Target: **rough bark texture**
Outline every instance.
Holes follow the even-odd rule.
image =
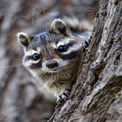
[[[29,24],[30,20],[26,21],[26,23],[23,19],[22,20],[23,16],[28,16],[28,19],[32,14],[35,9],[35,8],[47,8],[48,11],[45,16],[40,19],[42,20],[40,24],[44,24],[44,23],[47,18],[49,19],[58,15],[58,13],[73,13],[77,15],[77,16],[81,18],[85,16],[89,16],[87,15],[93,12],[88,12],[89,8],[95,0],[71,0],[36,0],[0,0],[0,122],[43,122],[47,120],[51,116],[51,112],[54,110],[54,106],[55,104],[53,101],[45,99],[42,93],[41,93],[37,90],[36,85],[33,81],[32,77],[29,74],[23,67],[21,63],[21,59],[23,54],[22,52],[22,48],[21,47],[17,41],[16,37],[16,33],[21,31],[28,32],[32,32],[33,30],[32,26]],[[37,10],[37,16],[40,11]],[[32,19],[36,19],[36,12],[35,14],[35,18]]]
[[[86,51],[83,55],[82,53],[81,65],[79,71],[77,82],[74,86],[72,92],[70,99],[62,106],[58,106],[55,110],[54,114],[51,121],[56,122],[121,122],[122,120],[122,0],[101,0],[100,4],[100,8],[96,16],[95,23],[95,25],[92,37],[92,42],[90,46],[89,51]]]

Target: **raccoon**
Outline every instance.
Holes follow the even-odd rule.
[[[36,80],[39,83],[40,87],[44,87],[46,91],[44,92],[49,92],[54,95],[57,99],[57,103],[60,104],[68,99],[72,86],[76,80],[76,78],[80,61],[80,56],[83,51],[83,49],[87,48],[90,42],[90,37],[91,33],[86,35],[82,34],[77,34],[72,32],[67,25],[62,19],[54,19],[50,25],[50,26],[48,30],[34,35],[30,35],[24,32],[20,32],[17,34],[18,40],[22,46],[24,51],[24,56],[22,62],[24,66],[32,75]]]

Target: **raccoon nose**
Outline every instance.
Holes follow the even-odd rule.
[[[50,61],[46,63],[46,67],[51,68],[59,67],[58,66],[58,62],[56,61]]]

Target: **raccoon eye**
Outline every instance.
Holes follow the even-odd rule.
[[[67,51],[67,47],[64,45],[60,45],[57,50],[59,51],[57,52],[66,52]]]
[[[36,53],[34,53],[32,57],[33,60],[38,61],[36,60],[40,59],[40,55]]]

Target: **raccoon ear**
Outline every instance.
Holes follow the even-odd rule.
[[[28,47],[29,41],[30,43],[31,38],[27,33],[21,32],[17,34],[18,40],[22,45],[22,46],[27,47]]]
[[[66,24],[60,19],[56,19],[51,23],[50,30],[52,32],[59,33],[64,35],[67,36],[71,33],[70,32]]]

